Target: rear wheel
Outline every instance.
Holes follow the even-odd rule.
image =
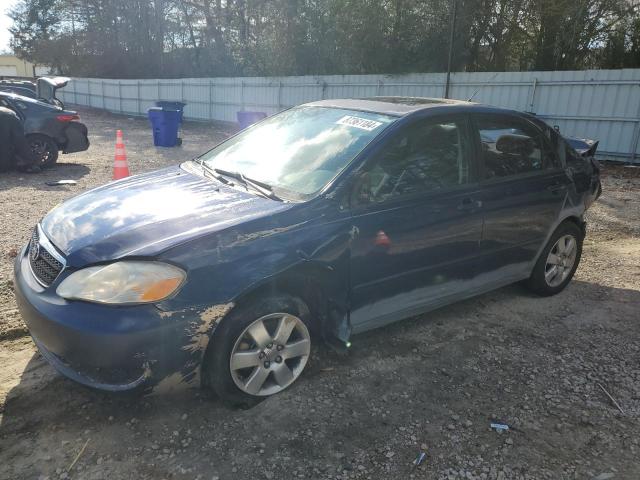
[[[579,264],[581,256],[583,240],[583,232],[575,223],[567,221],[561,224],[553,234],[539,258],[527,283],[530,289],[542,296],[553,295],[562,291],[571,280]]]
[[[302,301],[294,297],[280,295],[271,297],[259,298],[231,312],[215,333],[210,349],[205,357],[204,370],[208,383],[223,401],[234,406],[252,406],[267,397],[278,393],[292,385],[299,377],[304,369],[310,356],[311,340],[308,326],[309,310]]]
[[[28,142],[35,160],[35,165],[45,168],[53,166],[57,162],[59,152],[57,143],[50,137],[40,134],[27,135],[27,142]]]

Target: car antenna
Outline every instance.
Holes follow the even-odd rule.
[[[467,99],[467,102],[473,101],[472,100],[483,86],[484,86],[494,79],[499,73],[503,73],[501,72],[496,72],[494,75],[476,89],[472,95],[472,96]]]

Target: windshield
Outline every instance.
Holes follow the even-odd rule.
[[[325,186],[375,137],[387,126],[394,121],[395,117],[372,113],[321,107],[297,107],[273,116],[219,145],[201,157],[208,168],[241,174],[245,177],[268,186],[281,196],[298,200],[305,200],[315,195]]]

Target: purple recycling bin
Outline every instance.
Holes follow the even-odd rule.
[[[237,119],[241,129],[244,129],[253,124],[267,117],[267,115],[265,112],[249,111],[237,111]]]

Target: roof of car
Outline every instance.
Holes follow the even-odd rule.
[[[0,81],[0,85],[5,85],[21,87],[30,88],[35,90],[36,86],[34,82],[23,80],[5,79],[1,79]]]
[[[340,108],[371,112],[396,116],[404,116],[420,110],[423,110],[435,107],[452,106],[479,106],[478,104],[459,100],[436,98],[414,97],[401,97],[373,97],[358,99],[334,99],[317,101],[306,104],[308,106],[315,106],[335,108]]]
[[[0,91],[0,96],[7,97],[17,100],[23,100],[29,102],[37,102],[37,100],[30,97],[27,97],[16,93],[11,91],[1,90]]]
[[[51,105],[38,99],[24,96],[13,92],[0,90],[0,96],[5,97],[11,98],[12,100],[25,102],[33,104],[42,105],[51,107]]]

